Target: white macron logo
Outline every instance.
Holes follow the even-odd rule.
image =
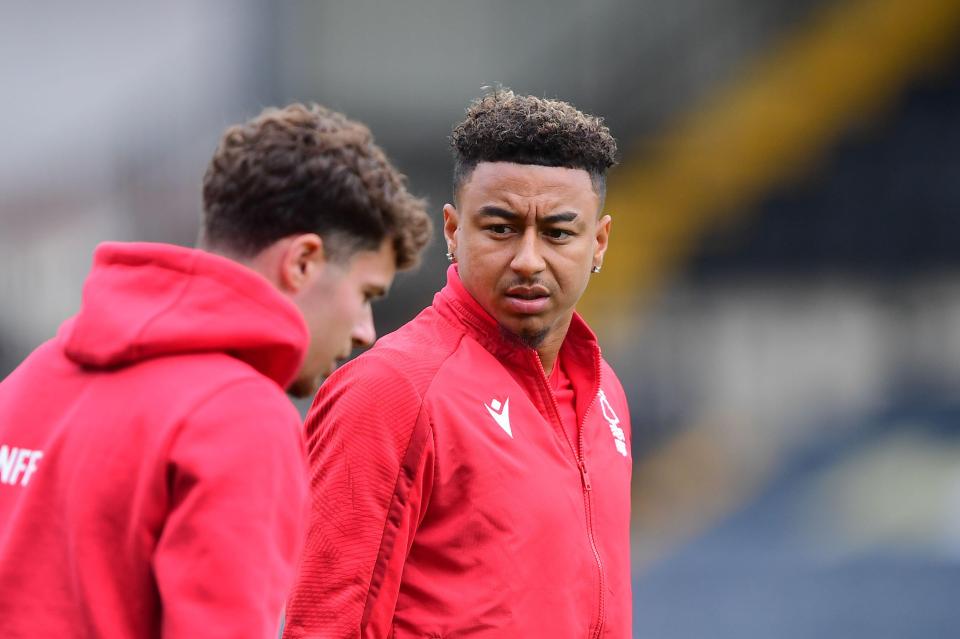
[[[509,397],[502,404],[498,399],[493,399],[490,404],[484,404],[490,415],[503,430],[512,438],[512,431],[509,419]]]

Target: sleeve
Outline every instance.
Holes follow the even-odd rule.
[[[154,555],[154,568],[163,610],[162,635],[165,639],[204,637],[257,638],[276,637],[283,606],[293,580],[305,530],[307,507],[307,473],[304,446],[298,413],[279,388],[265,388],[261,380],[252,380],[228,385],[193,411],[184,421],[169,448],[167,466],[169,512]]]
[[[611,385],[614,391],[613,397],[611,398],[614,403],[617,414],[620,420],[620,425],[625,434],[628,447],[632,452],[632,425],[631,414],[625,390],[621,382],[613,369],[604,360],[604,378],[611,380]]]
[[[424,515],[432,483],[434,454],[432,432],[418,393],[406,378],[391,363],[370,353],[343,367],[323,385],[307,417],[306,426],[310,471],[311,511],[304,555],[287,613],[284,639],[379,637],[390,636],[402,571],[417,527]]]

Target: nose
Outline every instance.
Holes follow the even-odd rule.
[[[376,339],[376,334],[371,306],[367,304],[361,316],[354,326],[351,336],[353,347],[367,347],[372,345]]]
[[[511,268],[518,274],[525,277],[531,277],[541,272],[545,269],[545,263],[539,251],[537,230],[534,228],[528,228],[520,238],[519,246],[515,255],[510,264]]]

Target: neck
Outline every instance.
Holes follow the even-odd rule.
[[[559,353],[569,328],[572,318],[572,314],[559,322],[547,335],[541,343],[536,349],[545,373],[549,376],[552,372],[558,358]]]
[[[232,260],[254,271],[265,278],[276,288],[283,290],[280,283],[280,272],[283,254],[288,244],[281,240],[269,246],[263,250],[251,256],[247,256],[223,247],[201,244],[199,248]]]

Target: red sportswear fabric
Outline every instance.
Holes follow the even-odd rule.
[[[573,441],[577,439],[579,431],[575,402],[576,393],[571,380],[563,369],[563,363],[558,359],[549,377],[551,386],[555,397],[560,422],[567,436]]]
[[[130,638],[275,637],[299,554],[306,521],[306,463],[298,415],[283,391],[298,370],[308,342],[306,324],[296,307],[253,271],[215,255],[165,244],[111,244],[98,246],[80,312],[0,383],[0,636]]]
[[[629,489],[631,468],[628,413],[623,389],[601,356],[594,335],[576,315],[560,352],[577,395],[578,441],[570,441],[561,425],[551,389],[536,352],[507,337],[465,290],[454,267],[448,271],[448,284],[419,316],[333,375],[322,387],[306,421],[313,507],[300,573],[287,609],[286,638],[319,637],[618,637],[630,637]]]

